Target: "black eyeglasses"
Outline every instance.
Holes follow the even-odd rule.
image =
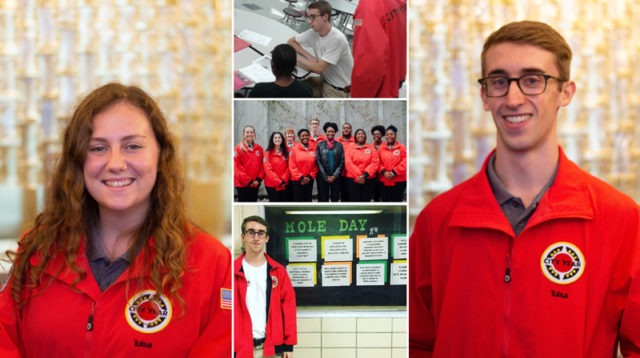
[[[267,236],[267,232],[263,230],[256,231],[252,229],[249,229],[244,232],[245,235],[253,238],[254,237],[256,236],[260,238],[264,238]]]
[[[521,92],[525,95],[538,95],[545,92],[548,80],[553,79],[563,83],[565,80],[558,77],[545,74],[529,74],[516,78],[512,78],[504,76],[491,76],[479,79],[478,81],[483,87],[486,97],[502,97],[507,95],[510,87],[511,82],[515,81],[517,84]]]
[[[308,14],[306,17],[311,20],[312,23],[316,18],[323,16],[322,15]]]

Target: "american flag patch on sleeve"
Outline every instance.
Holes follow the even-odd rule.
[[[363,26],[363,19],[355,19],[353,20],[353,24],[354,28],[356,26]]]
[[[220,308],[225,309],[231,310],[232,308],[232,293],[231,289],[223,288],[221,288],[220,304]]]

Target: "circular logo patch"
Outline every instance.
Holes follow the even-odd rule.
[[[364,150],[365,154],[369,155],[371,153],[370,150],[371,149],[365,149],[365,152]]]
[[[156,291],[150,290],[146,290],[136,293],[128,302],[125,309],[125,317],[130,326],[137,331],[149,334],[158,332],[165,328],[171,320],[172,312],[171,302],[163,295],[157,300],[152,299]]]
[[[396,150],[392,153],[396,156],[399,156],[400,154],[399,150]]]
[[[271,276],[272,282],[272,286],[273,288],[277,287],[278,283],[278,278],[275,276]]]
[[[580,278],[584,271],[585,262],[584,257],[580,250],[573,244],[566,242],[559,242],[551,245],[544,251],[541,257],[541,266],[543,274],[552,282],[560,284],[569,284],[574,282]]]
[[[260,156],[260,151],[257,151],[255,152],[256,156]]]

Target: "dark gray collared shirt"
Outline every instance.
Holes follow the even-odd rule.
[[[494,153],[490,159],[487,168],[487,174],[489,182],[495,197],[503,212],[507,218],[517,237],[525,227],[528,221],[537,207],[542,197],[553,183],[557,173],[557,165],[556,169],[551,177],[541,190],[534,198],[532,202],[529,206],[525,207],[522,199],[511,194],[500,180],[495,170],[494,166],[496,154]]]
[[[92,235],[92,238],[87,238],[87,246],[86,253],[92,273],[101,290],[104,291],[120,277],[123,272],[128,268],[131,262],[128,251],[121,256],[112,261],[107,258],[103,248],[97,241],[98,240],[97,235]]]

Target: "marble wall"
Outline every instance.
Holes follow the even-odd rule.
[[[230,166],[228,161],[231,138],[230,70],[231,46],[231,2],[227,0],[165,0],[116,1],[68,0],[53,1],[11,0],[0,2],[0,237],[16,238],[41,209],[48,179],[61,147],[61,132],[80,99],[90,91],[103,84],[114,81],[141,86],[159,102],[178,141],[186,171],[187,201],[190,215],[200,226],[217,235],[223,234],[231,215],[213,215],[230,204]]]
[[[478,170],[484,158],[495,144],[495,131],[491,115],[483,110],[479,86],[476,81],[481,76],[480,55],[485,38],[506,23],[527,19],[546,22],[560,32],[571,46],[573,53],[571,76],[578,88],[571,104],[559,111],[558,128],[560,142],[568,156],[583,168],[640,201],[640,126],[636,125],[640,115],[640,71],[634,70],[640,63],[640,23],[637,16],[640,0],[591,0],[587,1],[521,0],[516,1],[440,0],[416,0],[411,3],[409,38],[410,44],[409,67],[411,75],[410,87],[411,175],[409,182],[410,212],[413,217],[435,196],[466,179]]]
[[[403,144],[407,144],[406,119],[406,101],[362,101],[354,100],[344,101],[328,100],[306,101],[271,101],[237,100],[234,104],[234,145],[242,140],[242,130],[244,126],[249,124],[255,127],[257,136],[256,142],[266,148],[271,133],[275,131],[284,132],[284,128],[291,127],[297,130],[303,128],[309,128],[310,119],[316,117],[320,118],[321,126],[328,121],[337,123],[340,129],[345,122],[351,123],[354,133],[357,128],[363,128],[367,134],[367,141],[371,142],[370,128],[379,124],[386,127],[392,124],[398,128],[397,140]]]

